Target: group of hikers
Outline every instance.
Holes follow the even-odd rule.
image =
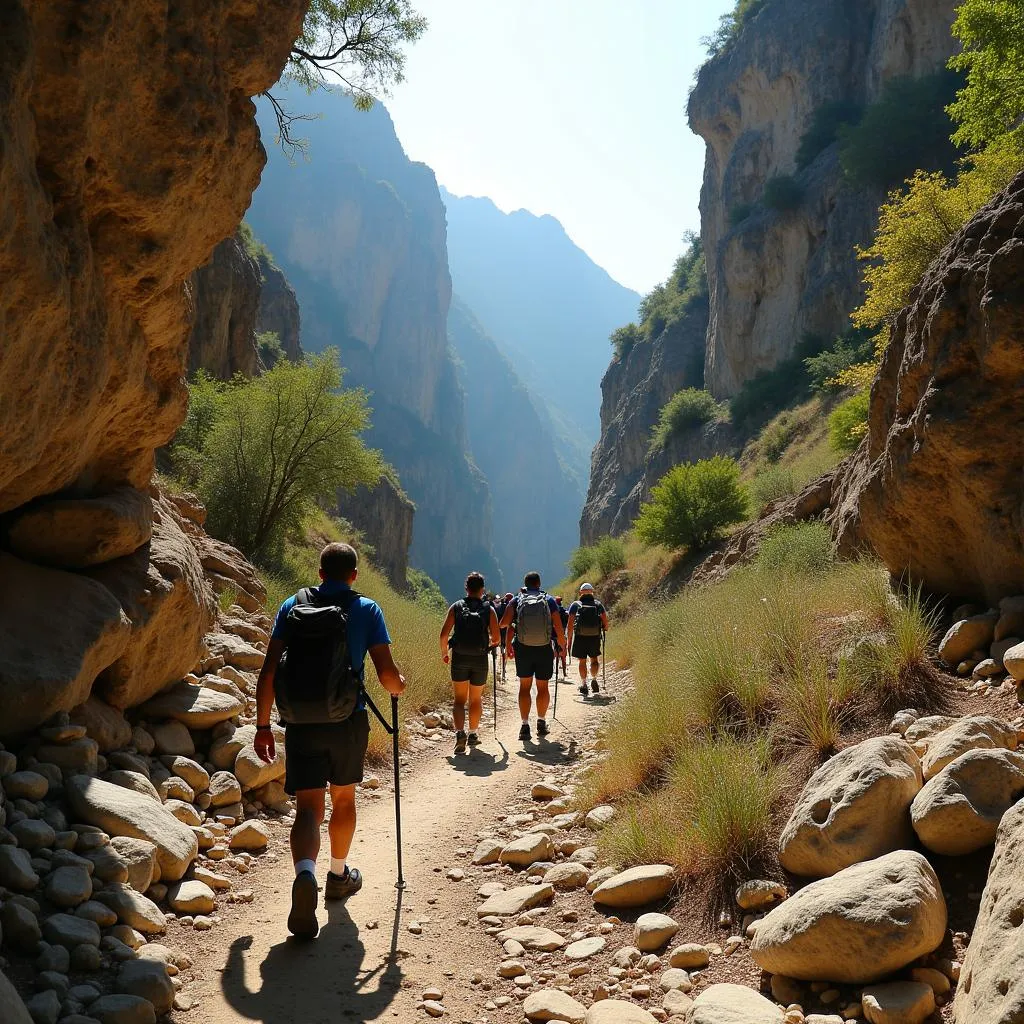
[[[584,697],[600,693],[602,642],[609,625],[607,612],[596,598],[592,584],[582,583],[577,600],[566,610],[560,597],[549,596],[542,589],[539,572],[527,573],[519,594],[506,593],[503,598],[487,593],[484,575],[472,571],[465,580],[466,597],[449,606],[439,637],[442,661],[449,664],[454,691],[455,754],[462,754],[480,744],[479,725],[482,715],[482,695],[490,671],[498,672],[496,652],[501,649],[503,679],[506,661],[512,661],[520,684],[518,700],[522,723],[518,739],[525,742],[532,739],[530,723],[534,683],[536,688],[537,737],[548,735],[547,713],[550,703],[550,682],[561,662],[564,678],[568,656],[578,661],[580,679],[579,692]],[[468,735],[465,729],[468,703]]]
[[[364,662],[369,655],[383,689],[392,697],[392,730],[397,728],[397,700],[407,685],[392,656],[391,640],[380,605],[355,591],[359,556],[349,544],[330,543],[320,552],[319,585],[305,588],[283,602],[276,615],[256,691],[257,719],[254,749],[267,764],[276,758],[276,743],[270,717],[275,702],[284,731],[286,792],[296,799],[296,813],[289,840],[295,872],[287,929],[298,938],[313,939],[319,933],[317,866],[328,789],[332,807],[329,821],[330,865],[324,888],[325,900],[344,900],[361,890],[363,876],[347,862],[356,826],[355,786],[362,781],[370,730],[369,710],[388,726],[364,688]],[[487,596],[484,576],[474,571],[466,577],[466,597],[449,607],[440,635],[441,656],[450,667],[453,684],[457,755],[480,743],[481,695],[499,647],[519,677],[520,741],[529,741],[533,686],[536,682],[537,736],[548,735],[549,684],[559,658],[564,668],[566,652],[579,661],[580,695],[600,692],[598,677],[608,616],[588,582],[568,609],[541,589],[540,573],[528,572],[518,595]]]

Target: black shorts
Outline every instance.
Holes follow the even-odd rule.
[[[488,655],[472,655],[460,654],[453,651],[450,656],[451,680],[455,682],[464,682],[468,680],[471,685],[478,686],[485,686],[488,680],[489,660]]]
[[[343,786],[362,782],[364,762],[370,731],[368,711],[358,709],[349,719],[336,723],[287,725],[285,731],[286,772],[285,791],[292,796],[299,790],[322,789],[329,784]]]
[[[550,644],[542,646],[529,646],[516,643],[514,647],[517,678],[535,678],[541,682],[549,681],[554,673],[554,653]]]
[[[586,658],[598,658],[601,654],[601,643],[602,639],[600,635],[594,636],[585,636],[574,633],[571,654],[573,658],[581,659]]]

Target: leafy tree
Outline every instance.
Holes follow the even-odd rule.
[[[612,344],[614,357],[617,361],[623,359],[639,342],[646,340],[642,331],[636,323],[631,323],[615,330],[612,334],[610,339]]]
[[[336,350],[329,349],[299,365],[283,360],[262,376],[251,380],[239,377],[224,386],[199,375],[191,388],[194,403],[172,450],[174,458],[194,467],[198,490],[207,506],[210,532],[235,545],[252,558],[266,563],[277,558],[286,536],[300,527],[320,502],[334,500],[338,489],[375,484],[383,471],[379,453],[367,448],[360,436],[370,423],[365,392],[357,390],[339,391],[343,379]]]
[[[661,409],[659,420],[652,434],[651,450],[662,449],[671,436],[681,431],[707,423],[727,415],[727,410],[720,405],[707,390],[694,388],[686,388],[677,392]]]
[[[870,391],[865,389],[856,393],[837,406],[829,416],[829,442],[834,451],[845,453],[853,451],[867,433],[867,425],[870,397]]]
[[[845,385],[839,380],[851,367],[870,362],[874,355],[874,344],[870,329],[854,328],[838,338],[834,346],[816,355],[805,358],[804,365],[814,390],[825,393],[841,390]]]
[[[415,11],[410,0],[311,0],[303,24],[302,33],[293,45],[282,79],[295,82],[311,92],[332,82],[339,83],[350,92],[358,108],[366,110],[372,107],[376,93],[387,95],[391,86],[404,81],[405,47],[419,39],[427,28],[427,20]],[[305,144],[293,134],[294,123],[309,117],[290,114],[280,101],[270,93],[266,93],[277,119],[279,144],[292,155]]]
[[[705,547],[729,526],[742,521],[748,513],[748,496],[740,480],[739,468],[734,459],[716,455],[713,459],[679,465],[670,470],[652,490],[651,500],[643,505],[636,523],[636,534],[646,544],[660,544],[673,549],[685,547],[695,551]]]
[[[717,56],[725,51],[739,35],[746,22],[761,10],[769,0],[737,0],[734,9],[722,15],[716,31],[711,35],[701,40],[711,57]]]
[[[959,145],[981,146],[1018,127],[1024,119],[1024,4],[1019,0],[962,0],[952,31],[964,47],[949,63],[949,67],[966,74],[966,83],[947,110],[958,126],[952,140]]]
[[[766,207],[777,212],[790,212],[799,208],[804,196],[804,188],[790,175],[779,175],[768,180],[765,185],[763,195],[763,202]]]
[[[836,100],[823,104],[815,110],[807,129],[804,133],[796,156],[796,167],[801,170],[809,166],[819,154],[839,139],[842,127],[858,124],[863,114],[863,109],[860,105],[844,100]]]
[[[256,333],[256,339],[260,363],[264,369],[270,369],[284,358],[285,353],[280,342],[279,334],[275,330]]]

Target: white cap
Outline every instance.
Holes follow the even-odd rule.
[[[584,583],[580,586],[579,591],[581,593],[593,593],[594,589],[593,585],[589,583]]]

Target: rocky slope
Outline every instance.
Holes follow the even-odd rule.
[[[285,98],[292,109],[325,115],[301,126],[309,139],[309,161],[291,164],[280,153],[271,160],[248,215],[258,236],[266,242],[294,286],[302,309],[304,346],[313,352],[336,344],[347,372],[346,382],[372,391],[373,426],[369,439],[397,470],[403,486],[418,507],[410,560],[440,582],[446,593],[459,590],[468,562],[495,574],[490,499],[486,482],[468,454],[464,400],[448,350],[446,322],[451,293],[446,251],[444,210],[432,171],[407,159],[383,106],[361,114],[342,92],[319,92],[311,96],[292,89]]]
[[[877,99],[885,83],[901,75],[919,76],[941,69],[954,47],[950,31],[956,0],[868,0],[854,5],[836,0],[808,5],[800,0],[772,0],[747,23],[736,42],[702,68],[688,105],[691,128],[707,141],[707,153],[701,203],[701,233],[708,260],[711,307],[706,359],[706,385],[718,397],[729,396],[759,370],[769,368],[789,354],[805,332],[829,338],[845,330],[859,296],[859,272],[852,246],[871,237],[881,196],[845,187],[834,143],[796,177],[806,192],[798,210],[784,214],[761,208],[737,226],[730,227],[730,212],[742,204],[757,203],[771,177],[796,173],[795,155],[816,108],[831,100],[863,105]]]
[[[351,493],[339,492],[337,502],[338,513],[358,530],[372,547],[374,564],[384,573],[396,588],[403,589],[407,586],[408,559],[413,535],[416,506],[405,494],[399,485],[388,476],[384,476],[374,488],[360,487]]]

